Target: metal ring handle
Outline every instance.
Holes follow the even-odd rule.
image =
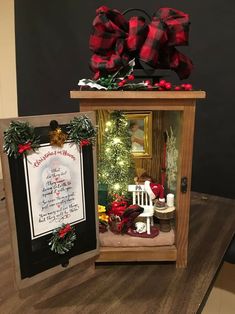
[[[145,10],[136,8],[130,8],[122,12],[123,16],[124,15],[130,12],[135,11],[139,11],[143,13],[147,16],[150,21],[151,19],[151,17]]]

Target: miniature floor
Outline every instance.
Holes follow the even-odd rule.
[[[43,290],[38,293],[33,292],[26,298],[20,298],[18,293],[14,290],[11,259],[10,236],[5,207],[5,201],[0,201],[0,291],[0,314],[59,313],[67,314],[77,313],[86,314],[119,314],[123,313],[132,314],[149,314],[153,313],[166,314],[189,314],[193,313],[214,314],[233,314],[235,307],[235,288],[234,284],[235,270],[235,265],[225,264],[222,267],[204,308],[200,307],[206,300],[207,295],[219,269],[224,254],[233,236],[235,221],[235,201],[217,197],[193,193],[190,218],[189,249],[188,267],[184,269],[176,269],[174,263],[110,264],[97,266],[95,277],[80,285],[59,292],[55,284],[47,289],[55,291],[55,296],[50,297]],[[0,181],[0,200],[4,195]]]

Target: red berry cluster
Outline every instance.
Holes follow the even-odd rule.
[[[135,79],[134,75],[130,74],[132,75],[128,75],[127,78],[128,79],[124,79],[119,82],[118,85],[120,87],[124,86],[127,82],[129,79],[129,81],[133,81]]]
[[[160,80],[160,81],[159,83],[155,83],[154,86],[159,88],[157,89],[160,91],[162,91],[171,90],[172,86],[172,85],[171,83],[164,80]]]
[[[177,91],[183,90],[187,91],[191,91],[192,89],[192,85],[190,84],[182,84],[179,86],[175,86],[174,90]]]

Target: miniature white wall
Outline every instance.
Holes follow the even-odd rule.
[[[0,1],[0,118],[14,117],[18,116],[17,101],[16,71],[15,50],[15,33],[14,10],[14,0],[6,0],[4,1]],[[0,178],[2,178],[2,170],[0,164]]]

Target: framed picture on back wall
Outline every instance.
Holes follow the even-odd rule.
[[[129,130],[131,135],[132,147],[132,152],[134,157],[137,158],[151,158],[152,156],[152,111],[138,112],[135,111],[134,113],[130,112],[126,112],[126,117],[128,121]]]

